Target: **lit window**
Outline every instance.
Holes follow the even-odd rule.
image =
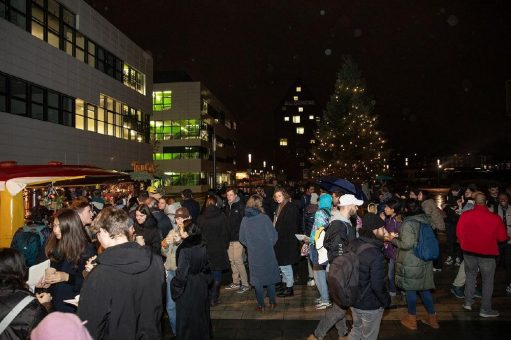
[[[309,119],[312,120],[314,120],[314,115],[309,115]]]
[[[298,96],[294,96],[293,99],[294,101],[298,101],[299,100]]]
[[[130,65],[124,62],[123,67],[123,73],[122,78],[125,85],[131,88],[144,95],[145,95],[145,75]]]
[[[280,138],[280,146],[286,146],[288,145],[288,141],[287,138]]]
[[[300,116],[293,116],[293,123],[300,123]]]
[[[298,107],[298,112],[303,112],[303,107]]]
[[[153,94],[153,111],[161,111],[171,109],[172,103],[172,91],[154,91]]]
[[[284,122],[285,120],[286,122],[290,120],[288,116],[285,116],[284,118]]]
[[[301,87],[296,87],[296,92],[301,92],[302,88],[301,90]]]
[[[296,129],[296,133],[299,134],[304,134],[304,127],[297,127]]]
[[[316,143],[315,139],[311,139],[310,142],[310,144],[315,144]]]

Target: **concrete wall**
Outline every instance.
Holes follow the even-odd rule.
[[[0,161],[9,160],[14,160],[21,164],[44,164],[50,161],[60,161],[65,164],[98,166],[107,169],[126,170],[131,169],[131,161],[137,161],[141,163],[152,162],[152,146],[149,144],[123,140],[118,138],[80,130],[74,128],[0,112]]]

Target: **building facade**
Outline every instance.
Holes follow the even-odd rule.
[[[233,184],[235,179],[236,133],[236,122],[219,100],[200,82],[192,81],[182,81],[178,82],[155,83],[153,91],[153,115],[150,123],[151,137],[154,147],[153,158],[158,172],[163,175],[163,185],[168,192],[179,192],[186,188],[190,188],[195,192],[205,192],[216,185],[220,185],[224,183]],[[216,137],[216,151],[213,146]]]
[[[153,62],[151,55],[144,51],[82,0],[0,0],[0,150],[0,160],[14,160],[21,164],[40,164],[58,160],[66,164],[92,165],[110,169],[129,170],[133,161],[141,163],[151,162],[152,148],[150,144],[149,121],[152,108],[152,84]]]
[[[321,107],[308,88],[307,89],[301,80],[297,80],[288,92],[275,112],[274,118],[275,140],[274,139],[275,151],[274,157],[277,170],[277,176],[281,179],[296,180],[309,179],[310,173],[310,149],[316,142],[314,135],[318,122],[322,115],[322,111]]]

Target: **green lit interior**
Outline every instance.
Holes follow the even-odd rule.
[[[172,103],[172,91],[154,91],[153,94],[153,111],[161,111],[171,109]]]

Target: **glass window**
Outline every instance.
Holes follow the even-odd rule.
[[[32,35],[40,39],[40,40],[44,40],[44,29],[42,25],[34,21],[32,21],[32,25],[31,29],[32,31]]]
[[[279,146],[286,146],[288,145],[288,141],[287,138],[280,138],[279,144],[281,145]]]
[[[294,96],[293,99],[294,101],[298,101],[299,99],[299,97],[298,96]]]
[[[312,120],[314,120],[314,115],[309,115],[309,119]]]
[[[304,127],[297,127],[296,129],[296,133],[299,134],[304,134]]]
[[[310,142],[310,144],[315,144],[316,143],[315,139],[311,139]]]
[[[298,107],[298,112],[303,112],[303,107]]]
[[[153,111],[159,111],[171,109],[172,103],[172,91],[154,91],[153,94]]]
[[[290,120],[289,117],[290,116],[285,116],[284,119],[284,121],[288,122]]]
[[[75,27],[75,15],[71,12],[65,8],[63,8],[63,22],[72,27]]]
[[[21,115],[26,115],[27,110],[26,109],[26,103],[24,100],[20,100],[12,98],[11,101],[11,113]]]
[[[296,92],[301,92],[302,90],[302,88],[300,87],[296,87]]]
[[[32,103],[31,108],[31,117],[35,119],[42,120],[44,120],[44,108],[42,104]]]
[[[52,14],[57,17],[59,16],[59,4],[57,1],[53,0],[47,0],[48,11],[51,15]]]
[[[79,115],[76,115],[75,118],[75,127],[79,129],[84,129],[84,117]]]
[[[60,44],[59,43],[59,36],[56,34],[52,32],[48,31],[48,43],[53,46],[57,48],[59,48]]]
[[[300,116],[293,116],[293,123],[300,123]]]
[[[60,31],[60,22],[58,17],[52,15],[48,15],[48,28],[54,32],[58,34]]]
[[[57,93],[50,91],[48,91],[48,96],[47,98],[48,102],[48,106],[55,107],[53,108],[58,108],[59,106],[59,96]]]
[[[48,117],[47,121],[54,123],[59,123],[59,114],[58,109],[48,107],[47,112]]]
[[[43,88],[36,86],[31,86],[31,101],[36,103],[43,104],[44,102],[44,92]]]

